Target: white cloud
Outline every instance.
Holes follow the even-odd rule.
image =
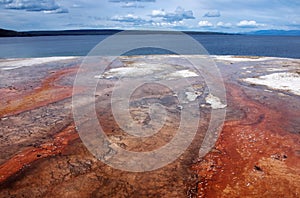
[[[185,25],[184,22],[185,19],[194,19],[193,12],[189,10],[186,10],[180,7],[176,7],[178,8],[173,12],[167,12],[163,9],[159,10],[152,10],[151,14],[143,17],[139,15],[132,14],[122,15],[116,15],[110,18],[111,21],[114,21],[124,23],[128,23],[136,25],[145,25],[149,27],[153,26],[156,27],[181,27]]]
[[[0,0],[0,4],[5,4],[10,3],[14,0]]]
[[[55,0],[15,0],[9,1],[5,0],[2,2],[10,2],[4,6],[7,9],[11,9],[22,10],[38,12],[53,13],[66,13],[69,11],[65,8],[63,8],[58,5]]]
[[[139,19],[139,17],[132,14],[127,14],[126,16],[122,16],[116,15],[113,17],[112,16],[112,20],[119,20],[117,21],[122,20],[135,20]]]
[[[82,5],[78,4],[74,4],[70,7],[75,8],[82,8]]]
[[[173,22],[154,22],[150,23],[154,26],[163,27],[170,27],[183,26],[184,24],[184,22],[182,21],[177,21]]]
[[[44,10],[43,12],[47,14],[59,14],[68,13],[68,9],[64,8],[58,8],[60,9],[52,10]]]
[[[150,2],[156,2],[156,0],[109,0],[109,2],[116,3],[126,2],[124,3],[132,2],[147,2],[145,3]]]
[[[125,8],[144,8],[144,6],[140,5],[136,2],[127,2],[125,3],[120,7]]]
[[[217,27],[224,28],[231,28],[232,26],[232,24],[230,23],[218,22],[217,25]]]
[[[141,17],[131,14],[128,14],[124,16],[116,15],[111,18],[111,21],[116,21],[121,22],[132,23],[136,25],[145,24],[145,23],[149,23],[150,22],[146,20],[141,18]]]
[[[211,27],[214,25],[208,21],[201,21],[197,24],[201,27]]]
[[[144,6],[140,4],[145,3],[153,3],[157,1],[155,0],[109,0],[109,2],[114,3],[121,3],[121,7],[124,8],[144,8]]]
[[[206,13],[203,17],[220,17],[221,16],[220,11],[216,10],[212,10],[214,11],[210,11]]]
[[[252,20],[248,21],[249,20],[244,20],[240,21],[237,25],[238,27],[245,28],[255,28],[260,26],[264,26],[262,24],[258,24],[256,21]]]
[[[161,18],[165,21],[170,22],[181,21],[185,19],[195,19],[194,15],[193,17],[193,12],[190,10],[186,10],[179,6],[179,8],[178,6],[174,12],[166,12],[163,10],[153,10],[151,15],[149,15],[153,18]]]
[[[152,10],[152,12],[151,16],[154,17],[163,17],[167,14],[166,13],[163,9],[161,10]]]

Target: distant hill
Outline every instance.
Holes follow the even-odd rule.
[[[0,27],[0,37],[9,37],[24,36],[29,36],[28,34],[21,32],[17,32],[12,30],[8,30],[2,29]]]
[[[31,31],[25,32],[33,36],[51,36],[68,35],[111,35],[119,32],[123,30],[115,30],[107,29],[105,30],[70,30],[52,31]]]
[[[33,31],[19,32],[11,30],[0,29],[0,37],[21,37],[44,36],[50,36],[69,35],[111,35],[121,31],[121,30],[78,30],[71,30],[53,31]]]
[[[49,31],[35,31],[19,32],[10,30],[0,29],[0,37],[19,37],[46,36],[50,36],[69,35],[112,35],[121,31],[123,30],[114,30],[110,29],[98,30],[92,29],[94,30],[69,30]],[[203,32],[189,31],[184,32],[190,35],[200,34],[203,35],[229,35],[228,33],[212,32]],[[148,32],[155,33],[160,33],[164,32],[166,33],[169,31],[150,31]],[[137,31],[128,31],[128,33],[132,32],[137,33]],[[143,32],[144,34],[144,31],[140,31]]]
[[[249,32],[245,34],[252,35],[275,35],[292,36],[300,36],[300,30],[288,30],[290,31],[282,30],[259,30],[261,31]]]
[[[119,32],[124,30],[107,29],[97,30],[97,29],[75,30],[69,30],[47,31],[33,31],[19,32],[11,30],[1,29],[0,27],[0,37],[22,37],[43,36],[49,36],[70,35],[112,35]],[[261,31],[256,31],[244,33],[241,34],[248,35],[277,35],[296,36],[300,36],[300,30],[291,30],[287,31],[283,30],[259,30]],[[233,35],[232,33],[212,32],[208,32],[186,31],[182,31],[185,33],[191,35]],[[148,32],[155,33],[160,33],[164,32],[166,33],[169,31],[150,31]],[[128,31],[128,33],[132,32],[137,33],[136,31]],[[143,32],[144,34],[144,31],[140,31]]]

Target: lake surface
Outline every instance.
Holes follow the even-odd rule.
[[[194,38],[203,45],[210,54],[215,55],[241,55],[264,56],[281,57],[296,58],[300,58],[300,36],[261,36],[239,35],[193,35]],[[107,35],[86,35],[82,36],[54,36],[32,37],[20,37],[0,38],[0,58],[23,58],[40,57],[63,56],[84,56],[88,54],[90,50],[94,48],[99,42],[107,38]],[[129,55],[154,54],[165,54],[169,52],[163,50],[151,49],[140,49],[129,53]]]

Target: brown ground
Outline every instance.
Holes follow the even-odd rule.
[[[204,116],[200,123],[199,131],[191,146],[179,159],[165,167],[152,172],[138,173],[132,173],[116,170],[104,164],[91,155],[81,141],[75,129],[71,114],[71,100],[72,88],[71,84],[66,83],[66,79],[73,79],[76,72],[76,65],[66,68],[59,68],[40,77],[33,83],[27,82],[27,89],[21,92],[13,87],[21,87],[22,82],[16,83],[9,87],[4,85],[0,90],[0,146],[1,150],[0,159],[0,197],[300,197],[300,167],[299,163],[300,151],[300,103],[299,96],[287,95],[279,97],[277,92],[265,92],[259,87],[253,87],[239,83],[238,78],[232,74],[238,70],[238,65],[231,66],[232,71],[223,65],[228,73],[224,74],[226,82],[228,109],[225,125],[214,149],[202,159],[197,159],[197,154],[207,123],[207,110],[203,110]],[[99,111],[103,112],[99,118],[100,122],[105,123],[107,134],[117,137],[121,135],[120,129],[116,126],[108,106],[104,107],[99,106]],[[176,126],[176,116],[173,117],[163,131],[162,135],[149,140],[149,150],[153,149],[151,143],[158,141],[158,146],[168,141]],[[98,100],[106,101],[105,97],[111,93],[111,82],[107,81],[98,89],[103,90]],[[140,151],[135,142],[131,142],[126,140],[119,142],[121,146]],[[153,95],[152,100],[159,96]]]

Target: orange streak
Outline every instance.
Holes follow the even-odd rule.
[[[261,193],[271,193],[267,196],[278,193],[278,196],[285,191],[286,196],[293,196],[291,189],[295,189],[295,193],[300,192],[300,189],[296,186],[300,185],[300,180],[297,184],[284,182],[285,181],[290,181],[289,175],[294,175],[295,181],[300,178],[299,155],[298,157],[294,150],[300,150],[300,139],[299,135],[290,133],[282,129],[286,115],[281,111],[277,111],[248,98],[242,91],[241,88],[235,85],[230,85],[226,88],[229,92],[229,99],[233,101],[235,108],[244,109],[245,117],[240,120],[230,121],[226,122],[213,151],[209,153],[198,163],[191,168],[196,171],[200,179],[198,186],[198,197],[233,197],[238,196],[240,197],[253,195]],[[281,189],[280,192],[275,190],[268,192],[274,185],[277,190]]]
[[[1,98],[0,103],[0,117],[4,117],[14,115],[20,113],[40,107],[71,97],[72,95],[73,88],[68,86],[59,86],[54,83],[58,81],[64,76],[69,75],[77,72],[78,68],[69,68],[62,70],[58,71],[46,78],[42,83],[40,87],[34,89],[29,92],[25,93],[13,93],[6,97]],[[7,93],[7,90],[2,90],[1,92]]]
[[[74,124],[71,124],[59,133],[55,135],[53,141],[45,143],[41,145],[37,148],[33,147],[28,148],[24,150],[10,159],[0,166],[0,184],[2,183],[22,170],[23,168],[37,160],[43,158],[45,158],[59,154],[67,147],[70,142],[78,138],[79,138],[78,134],[75,129]]]

